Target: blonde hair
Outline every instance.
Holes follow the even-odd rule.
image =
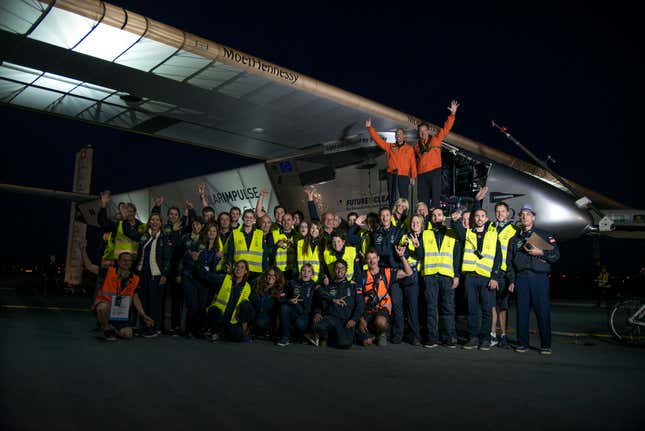
[[[409,210],[409,202],[407,199],[403,198],[400,198],[396,200],[393,206],[392,210],[393,214],[398,205],[404,205],[405,207],[403,214],[407,214]]]

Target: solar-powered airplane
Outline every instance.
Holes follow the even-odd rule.
[[[395,128],[404,126],[411,138],[423,120],[250,55],[102,1],[82,0],[2,0],[0,7],[0,100],[3,104],[255,158],[260,161],[251,174],[241,170],[207,180],[210,204],[254,208],[260,190],[270,183],[273,192],[267,210],[279,202],[289,208],[305,208],[302,186],[315,185],[321,209],[341,213],[372,210],[384,205],[386,192],[381,173],[385,165],[383,154],[367,135],[363,122],[369,117],[380,134],[392,142]],[[540,212],[540,225],[565,240],[589,234],[644,238],[645,211],[636,211],[557,175],[539,160],[529,163],[453,132],[443,141],[444,179],[443,194],[447,203],[456,206],[472,201],[475,190],[485,184],[490,190],[482,205],[489,211],[502,199],[516,212],[523,203],[529,203]],[[167,201],[180,202],[195,197],[196,184],[205,178],[196,178],[131,193],[146,201],[142,207],[146,209],[152,195],[165,193]],[[79,201],[97,197],[60,192],[53,195]],[[4,190],[32,193],[34,189],[2,184]]]

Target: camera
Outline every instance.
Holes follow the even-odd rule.
[[[364,297],[367,298],[366,303],[367,307],[370,308],[374,308],[378,306],[379,302],[378,297],[375,290],[373,289],[366,292],[364,292]]]

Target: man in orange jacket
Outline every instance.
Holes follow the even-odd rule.
[[[417,169],[414,151],[411,146],[406,144],[406,134],[404,129],[398,128],[395,133],[396,143],[387,143],[379,136],[372,126],[370,118],[364,123],[372,138],[380,148],[386,152],[387,162],[387,184],[389,205],[390,209],[394,206],[394,202],[399,198],[409,199],[409,186],[415,184],[415,179],[417,175]]]
[[[417,167],[418,179],[418,201],[426,203],[431,208],[435,208],[440,207],[441,181],[442,178],[441,143],[445,137],[449,134],[455,120],[455,116],[459,103],[453,99],[449,108],[450,113],[443,126],[434,136],[430,137],[430,129],[429,125],[425,123],[421,123],[418,127],[419,140],[414,147],[414,151],[418,161]]]

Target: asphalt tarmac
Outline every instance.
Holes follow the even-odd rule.
[[[571,429],[600,430],[644,429],[645,349],[618,345],[607,335],[605,310],[581,306],[553,306],[553,324],[554,336],[552,357],[541,356],[536,349],[522,354],[496,348],[486,352],[444,348],[426,349],[405,344],[343,350],[294,344],[282,349],[267,341],[239,344],[162,336],[152,339],[106,342],[95,332],[93,315],[86,310],[87,298],[27,299],[0,292],[0,421],[2,430],[193,430],[206,427],[216,430],[322,430],[511,429],[516,430]],[[532,346],[540,346],[536,335],[531,335]]]

